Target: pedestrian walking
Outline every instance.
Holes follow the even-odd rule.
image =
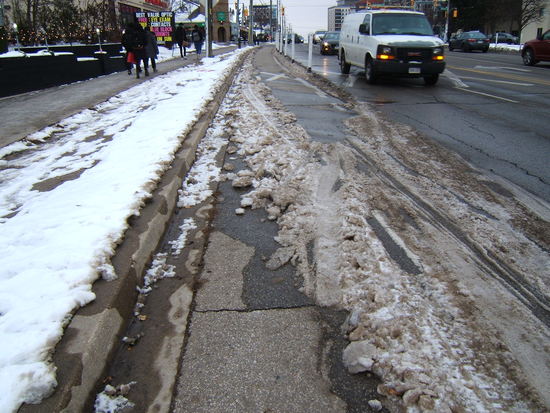
[[[198,60],[201,53],[204,40],[204,35],[202,31],[198,26],[199,25],[194,25],[194,27],[191,33],[191,39],[193,42],[196,51],[197,59]]]
[[[181,57],[184,58],[186,57],[186,47],[189,45],[187,36],[187,32],[184,26],[180,23],[176,28],[174,36],[175,40],[179,47]]]
[[[123,31],[122,37],[121,39],[121,43],[124,48],[126,52],[125,57],[125,64],[127,69],[128,75],[132,75],[132,68],[135,61],[133,50],[133,46],[134,30],[132,24],[128,23]]]
[[[133,52],[136,60],[136,78],[140,78],[141,67],[140,66],[142,60],[144,64],[145,76],[149,76],[148,69],[146,65],[146,59],[147,57],[145,48],[146,44],[146,36],[145,32],[143,28],[138,22],[134,24],[135,29],[134,42]]]
[[[144,63],[145,70],[146,76],[148,73],[148,64],[150,60],[152,66],[153,72],[157,72],[156,65],[156,59],[159,53],[156,36],[153,32],[151,32],[149,27],[146,27],[145,30],[146,40],[145,49],[146,53],[146,57]]]

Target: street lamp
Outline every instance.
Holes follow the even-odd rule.
[[[102,54],[102,51],[103,53],[102,48],[100,34],[100,29],[98,28],[96,28],[96,32],[98,37],[99,46],[99,50]]]
[[[18,36],[18,27],[16,23],[13,23],[12,27],[16,37],[16,50],[20,51],[20,44]]]

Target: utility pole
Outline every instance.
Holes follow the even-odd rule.
[[[237,0],[236,3],[236,19],[238,31],[237,37],[238,47],[240,50],[241,46],[241,41],[240,22],[240,15],[239,4],[239,0]]]
[[[253,34],[253,0],[250,0],[249,11],[249,17],[248,15],[249,21],[248,41],[248,42],[250,46],[254,45]]]
[[[443,41],[446,42],[448,41],[448,36],[450,25],[451,2],[450,0],[449,0],[447,0],[446,22],[445,25],[444,37]]]
[[[212,57],[212,4],[212,0],[206,0],[206,6],[205,19],[206,31],[205,29],[207,39],[206,46],[206,57]]]

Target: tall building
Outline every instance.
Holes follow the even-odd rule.
[[[275,28],[277,24],[277,8],[276,3],[272,6],[266,5],[253,5],[253,21],[255,28],[269,28],[270,21]]]
[[[340,31],[345,16],[354,11],[351,6],[337,6],[339,5],[328,8],[328,31]]]

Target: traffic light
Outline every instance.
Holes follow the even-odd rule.
[[[459,9],[456,8],[452,9],[452,16],[453,18],[457,18],[458,16],[458,10]]]

